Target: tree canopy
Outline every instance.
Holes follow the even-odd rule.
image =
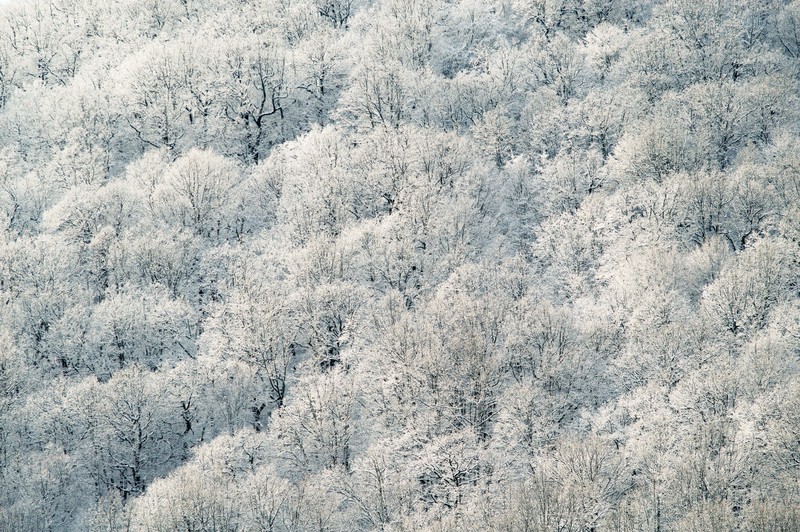
[[[306,531],[505,530],[785,530],[800,530],[800,8],[796,0],[33,0],[0,6],[0,531],[67,530]]]

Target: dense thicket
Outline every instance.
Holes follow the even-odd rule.
[[[0,530],[397,530],[795,530],[800,529],[800,62],[800,0],[30,0],[0,10]]]

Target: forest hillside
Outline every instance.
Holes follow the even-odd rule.
[[[22,0],[0,7],[0,531],[479,531],[798,531],[800,519],[800,1],[762,0]]]

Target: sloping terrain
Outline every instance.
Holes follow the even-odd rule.
[[[0,530],[255,530],[273,531],[438,530],[570,531],[587,530],[799,530],[800,519],[800,1],[764,0],[31,0],[0,7]]]

